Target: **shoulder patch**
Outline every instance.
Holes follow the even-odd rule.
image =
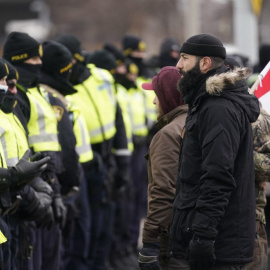
[[[53,105],[55,106],[52,106],[53,109],[58,122],[60,122],[63,116],[64,110],[61,106]]]

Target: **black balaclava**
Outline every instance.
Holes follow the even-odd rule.
[[[12,94],[11,92],[7,91],[6,94],[2,93],[0,95],[0,108],[3,112],[7,113],[11,113],[13,110],[15,106],[16,100],[16,95]],[[18,80],[18,73],[14,67],[7,61],[5,59],[1,60],[7,65],[9,72],[7,75],[7,82],[10,80],[14,79]],[[1,74],[0,76],[1,78]]]
[[[72,70],[70,77],[70,82],[74,85],[80,84],[81,83],[85,80],[90,76],[90,72],[88,68],[83,64],[81,62],[77,62],[73,65]]]
[[[137,88],[137,86],[135,82],[130,80],[127,78],[127,74],[115,74],[115,82],[120,84],[126,88],[128,91],[131,88]],[[128,59],[124,62],[126,62],[127,73],[136,74],[138,75],[138,67],[130,60]]]
[[[13,65],[17,68],[17,69],[19,73],[20,77],[18,81],[18,83],[27,88],[37,87],[39,84],[40,75],[40,71],[42,66],[42,64],[35,64],[35,65],[27,63],[17,63]]]
[[[110,43],[105,43],[103,47],[103,49],[113,54],[116,59],[116,65],[118,66],[122,64],[124,64],[125,60],[125,58],[121,51],[117,48],[116,47],[116,46]]]
[[[167,66],[176,66],[177,62],[178,62],[179,58],[175,58],[171,56],[171,52],[174,51],[175,51],[179,53],[181,45],[180,44],[178,40],[174,38],[169,37],[164,39],[160,47],[159,60],[159,67],[161,68]]]
[[[105,50],[97,50],[91,54],[91,56],[89,59],[89,63],[93,63],[96,67],[104,69],[109,71],[113,74],[115,73],[116,65],[116,59],[113,54]]]
[[[144,71],[145,67],[143,60],[143,58],[140,58],[131,56],[131,54],[134,50],[135,51],[145,52],[146,48],[146,45],[144,41],[142,41],[142,39],[134,35],[125,35],[123,38],[122,42],[123,50],[123,54],[136,64],[139,70],[139,75],[142,75]]]

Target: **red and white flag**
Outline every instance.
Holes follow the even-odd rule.
[[[262,105],[263,109],[267,111],[270,115],[270,71],[270,60],[268,63],[258,76],[258,78],[252,87],[250,92],[253,93],[254,91],[254,95],[258,98]]]

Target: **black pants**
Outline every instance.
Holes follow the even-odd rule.
[[[163,268],[162,266],[162,270],[174,270],[178,269],[185,270],[190,270],[189,264],[188,261],[185,260],[180,258],[176,258],[172,257],[170,263],[170,265],[166,268],[167,267]],[[235,265],[225,264],[218,264],[218,263],[209,269],[204,269],[207,270],[246,270],[246,266],[245,265],[233,264]]]

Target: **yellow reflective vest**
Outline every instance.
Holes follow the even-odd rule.
[[[128,94],[130,98],[131,104],[131,114],[132,128],[133,135],[145,137],[148,135],[148,129],[146,121],[146,117],[145,102],[143,91],[142,89],[138,87],[139,88],[132,88],[128,89]]]
[[[144,103],[148,129],[150,129],[154,124],[157,120],[157,112],[155,104],[153,104],[153,101],[155,97],[155,92],[153,91],[147,91],[142,89],[142,84],[147,82],[151,82],[152,81],[143,77],[138,77],[136,81],[138,87],[142,90],[144,97]]]
[[[46,91],[40,86],[40,93],[37,87],[27,89],[26,94],[29,100],[30,104],[30,118],[27,124],[28,130],[29,131],[28,138],[29,146],[33,148],[35,152],[41,151],[60,151],[61,147],[58,141],[57,130],[57,120],[54,112],[48,100],[48,95]]]
[[[67,102],[67,106],[69,113],[70,118],[73,124],[73,129],[76,139],[76,151],[79,156],[79,162],[81,163],[85,163],[93,159],[93,152],[91,147],[90,138],[85,120],[79,108],[72,101],[72,95],[66,97]]]
[[[5,157],[4,150],[1,143],[0,144],[0,167],[3,168],[7,168],[7,165]]]
[[[119,84],[116,84],[117,90],[117,99],[122,111],[122,114],[125,127],[128,144],[128,149],[132,152],[134,149],[132,138],[133,131],[132,130],[132,112],[130,96],[129,95],[126,88],[123,86]]]
[[[0,134],[1,142],[4,152],[6,163],[8,167],[16,165],[19,160],[23,155],[28,148],[29,148],[25,131],[21,123],[17,117],[12,113],[7,114],[0,110]]]
[[[106,70],[101,69],[96,67],[92,64],[89,64],[88,67],[92,75],[80,84],[74,86],[78,93],[73,94],[72,98],[74,102],[80,109],[84,117],[91,140],[91,144],[96,144],[111,139],[115,135],[116,131],[115,125],[116,107],[116,96],[115,89],[113,83],[113,78],[111,74]]]

